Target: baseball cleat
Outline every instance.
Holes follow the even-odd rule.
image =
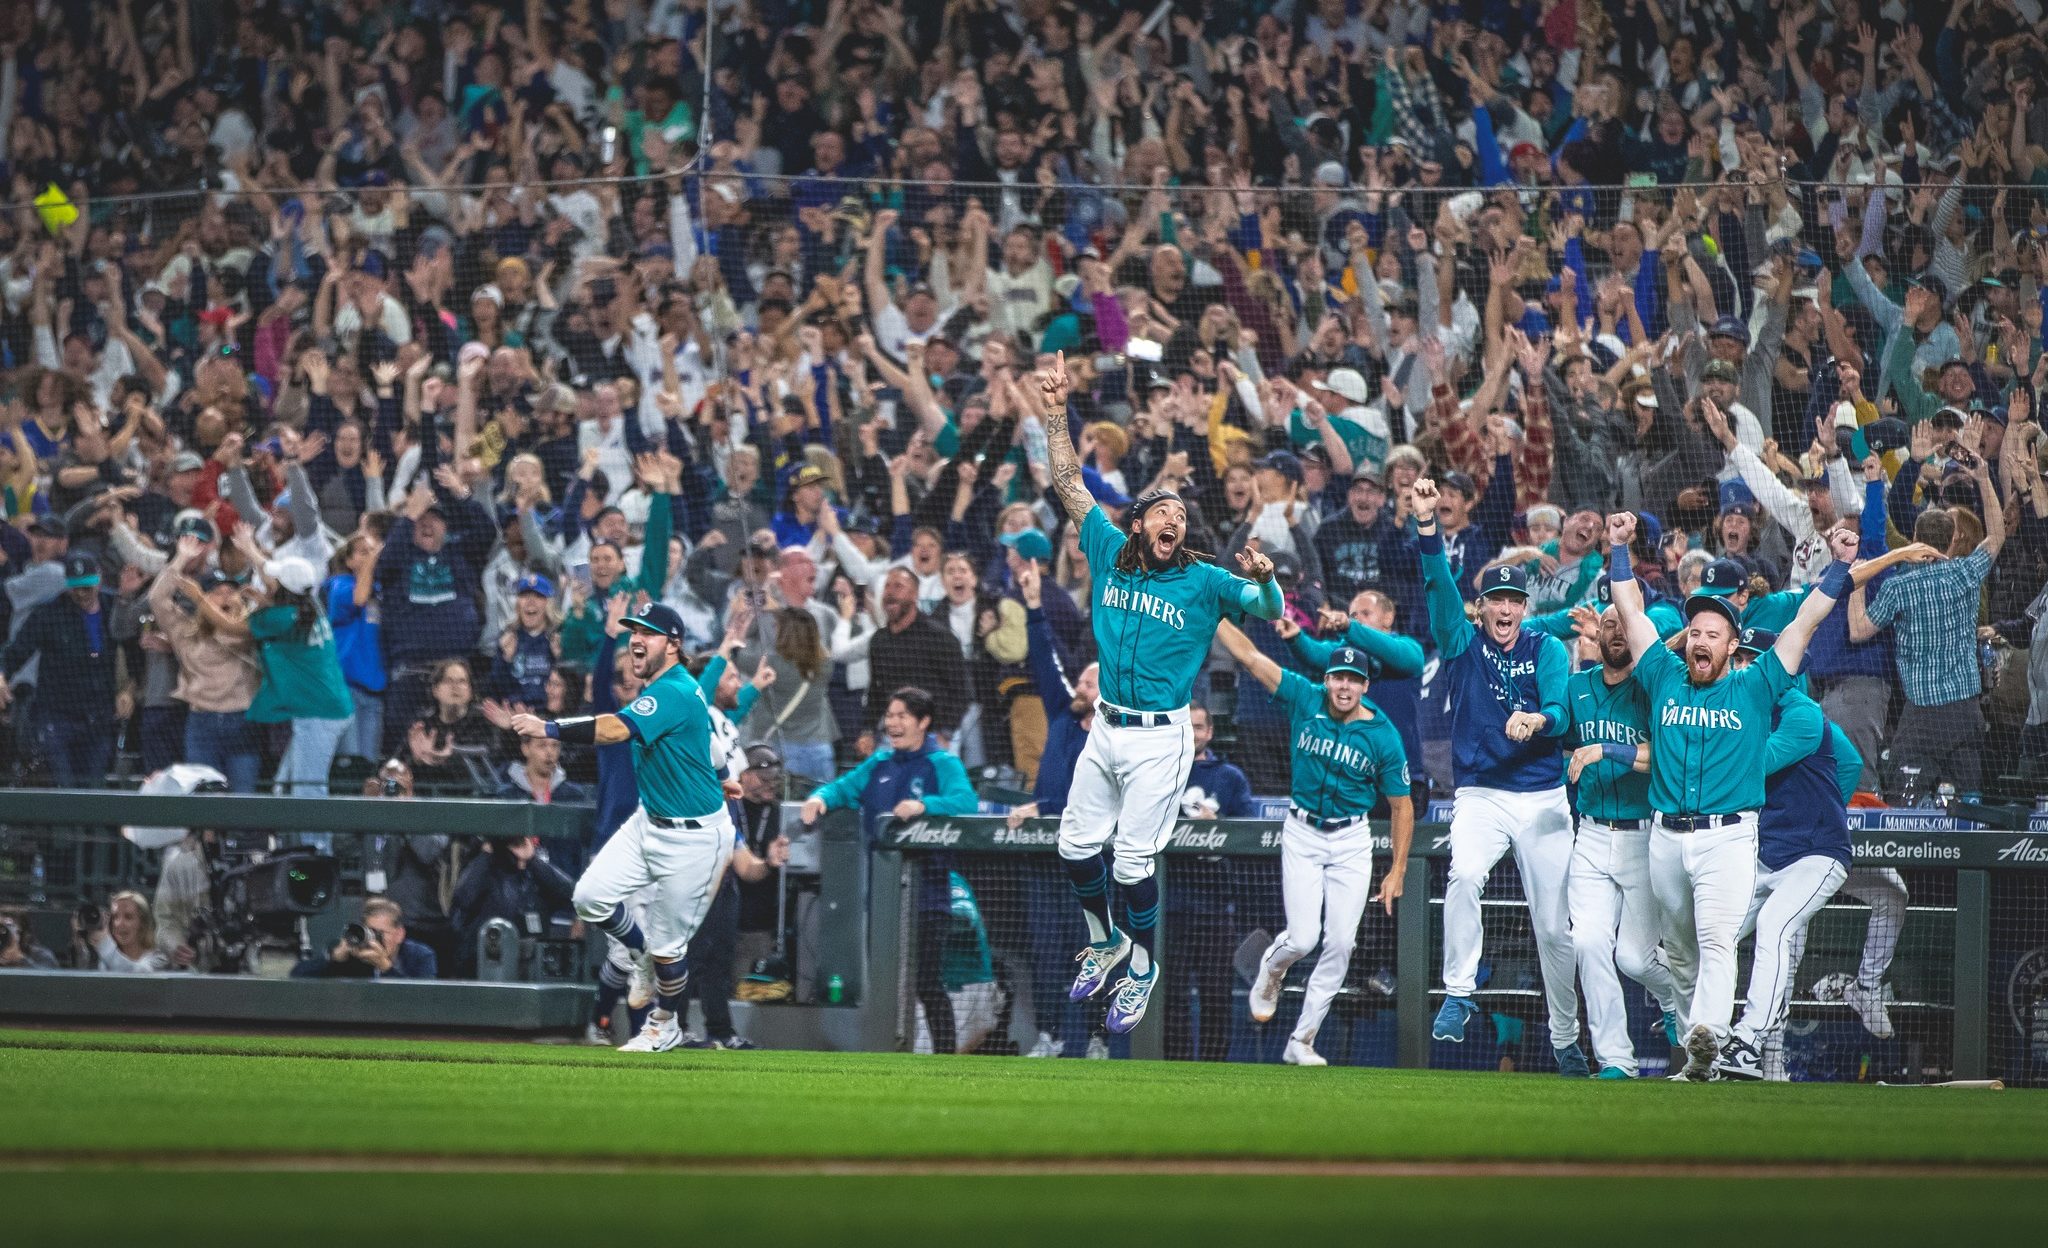
[[[1742,1081],[1758,1081],[1763,1078],[1762,1057],[1756,1046],[1738,1035],[1731,1038],[1722,1051],[1714,1067],[1715,1072],[1724,1079]]]
[[[1307,1067],[1320,1067],[1327,1066],[1329,1062],[1316,1052],[1311,1043],[1290,1037],[1283,1052],[1283,1063]]]
[[[1856,1013],[1865,1029],[1875,1038],[1888,1039],[1893,1037],[1894,1029],[1885,1000],[1885,989],[1882,983],[1871,989],[1858,982],[1852,982],[1843,989],[1842,1001]]]
[[[1284,974],[1269,965],[1262,965],[1257,979],[1253,985],[1248,998],[1248,1006],[1250,1017],[1254,1022],[1263,1023],[1270,1021],[1276,1012]]]
[[[674,1049],[684,1042],[684,1034],[675,1015],[656,1011],[649,1016],[640,1033],[620,1047],[618,1051],[657,1053]]]
[[[1084,1060],[1108,1060],[1110,1055],[1106,1039],[1101,1033],[1095,1033],[1090,1036],[1084,1055]]]
[[[1670,1046],[1674,1049],[1680,1047],[1681,1041],[1677,1016],[1674,1011],[1666,1010],[1662,1011],[1661,1022],[1662,1028]]]
[[[1060,1056],[1061,1048],[1059,1044],[1049,1033],[1039,1032],[1036,1045],[1022,1056],[1029,1058],[1055,1058]]]
[[[1110,974],[1130,953],[1133,944],[1128,935],[1120,931],[1113,931],[1109,940],[1101,944],[1090,944],[1075,956],[1081,968],[1070,990],[1070,1001],[1080,1001],[1096,997],[1108,982]]]
[[[1567,1078],[1580,1079],[1588,1078],[1591,1073],[1588,1060],[1578,1043],[1574,1043],[1554,1050],[1560,1076]]]
[[[1156,964],[1148,974],[1141,976],[1129,970],[1118,980],[1104,1023],[1106,1030],[1114,1034],[1127,1034],[1142,1020],[1149,1002],[1149,997],[1158,977],[1158,969]]]
[[[586,1030],[582,1042],[586,1045],[594,1047],[614,1047],[615,1041],[608,1027],[601,1027],[597,1022],[592,1022],[586,1025]]]
[[[1467,1021],[1478,1012],[1477,1006],[1467,997],[1448,996],[1445,1000],[1432,1025],[1432,1039],[1460,1043],[1464,1041]]]
[[[626,1000],[629,1009],[636,1011],[646,1009],[654,1001],[656,993],[655,975],[652,959],[645,951],[636,951],[629,954],[631,965]]]
[[[1636,1078],[1634,1074],[1616,1066],[1604,1066],[1596,1077],[1600,1080],[1630,1080]]]
[[[1703,1024],[1696,1024],[1686,1035],[1682,1046],[1687,1054],[1686,1064],[1673,1081],[1706,1082],[1713,1078],[1713,1066],[1719,1055],[1721,1047],[1710,1028]]]

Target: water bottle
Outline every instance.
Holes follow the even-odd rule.
[[[30,873],[29,890],[27,900],[32,905],[45,905],[48,901],[46,886],[46,867],[43,854],[39,850],[33,855]]]
[[[826,988],[826,999],[828,1004],[837,1005],[842,1004],[844,993],[844,981],[842,975],[834,974],[829,977]]]
[[[1944,782],[1937,786],[1935,805],[1945,811],[1951,809],[1956,797],[1956,790],[1951,783]]]
[[[1921,769],[1915,766],[1900,766],[1901,782],[1900,807],[1908,809],[1918,809],[1921,799],[1919,784]]]

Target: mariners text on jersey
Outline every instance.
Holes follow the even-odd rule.
[[[1293,748],[1296,753],[1326,760],[1335,765],[1355,771],[1365,778],[1371,778],[1378,772],[1377,760],[1370,754],[1349,744],[1326,737],[1305,727],[1297,736]]]
[[[1163,622],[1176,629],[1186,629],[1185,613],[1176,605],[1153,595],[1112,584],[1104,584],[1100,605],[1109,608],[1135,612]]]
[[[1666,727],[1685,727],[1741,731],[1744,723],[1738,710],[1684,705],[1667,702],[1660,710],[1660,725]]]

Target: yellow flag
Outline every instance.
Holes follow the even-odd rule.
[[[36,196],[33,202],[40,218],[48,231],[54,235],[58,234],[66,227],[76,222],[79,217],[78,211],[61,189],[53,183],[48,185],[46,190]]]

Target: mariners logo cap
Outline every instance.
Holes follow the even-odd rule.
[[[1370,682],[1378,665],[1361,650],[1350,646],[1343,646],[1333,651],[1326,666],[1326,674],[1349,672]]]
[[[1736,650],[1759,655],[1773,648],[1778,640],[1778,633],[1767,628],[1749,627],[1741,630]]]
[[[684,623],[679,613],[665,604],[654,602],[622,621],[624,627],[662,635],[681,643],[685,634]]]
[[[1503,565],[1488,570],[1483,574],[1480,585],[1480,597],[1490,597],[1499,594],[1514,594],[1526,598],[1530,594],[1527,571],[1519,565]]]
[[[1724,596],[1699,591],[1691,594],[1686,599],[1684,613],[1688,620],[1704,611],[1713,611],[1723,615],[1733,626],[1739,626],[1738,615],[1732,603]]]
[[[1704,570],[1701,583],[1695,595],[1717,598],[1729,596],[1746,589],[1749,577],[1746,569],[1738,562],[1726,559],[1712,561]]]

